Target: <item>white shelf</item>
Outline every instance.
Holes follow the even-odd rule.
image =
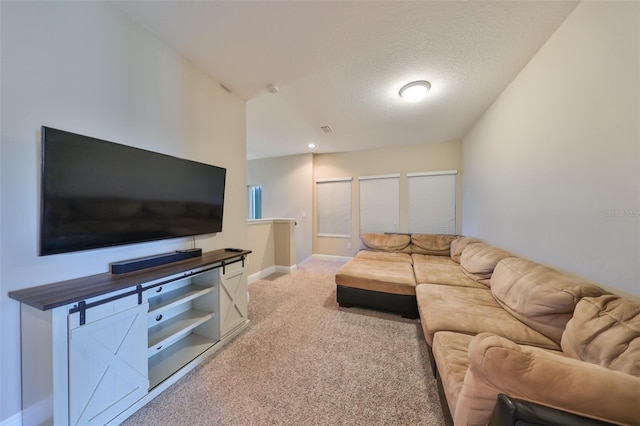
[[[148,319],[148,340],[147,349],[150,389],[158,385],[215,344],[219,340],[218,307],[218,288],[215,272],[208,272],[201,275],[196,275],[186,278],[187,281],[172,283],[161,293],[150,291],[148,299],[149,304]],[[155,318],[163,318],[167,319],[155,322]]]
[[[149,389],[153,388],[182,368],[189,362],[201,354],[214,345],[216,341],[192,333],[149,359]]]
[[[214,317],[215,313],[202,311],[191,309],[150,328],[148,332],[148,344],[149,356],[152,356],[159,352],[158,346],[162,346],[164,350],[173,342],[189,332],[196,327]]]
[[[155,295],[149,297],[149,313],[157,312],[162,309],[168,309],[196,298],[213,291],[216,287],[205,287],[191,284],[163,294]]]

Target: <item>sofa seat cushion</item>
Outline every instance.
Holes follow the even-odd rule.
[[[468,348],[473,336],[464,334],[443,331],[436,333],[433,340],[432,353],[441,379],[449,410],[453,414],[463,387],[464,379],[469,366]]]
[[[355,258],[366,260],[384,261],[403,262],[411,264],[413,263],[412,255],[405,253],[388,252],[378,251],[361,250],[356,254]]]
[[[557,350],[560,346],[552,340],[524,324],[504,310],[487,289],[439,285],[435,284],[419,284],[416,289],[416,297],[423,331],[427,342],[432,346],[434,334],[440,331],[450,331],[472,335],[487,332],[510,339],[517,343],[526,344]]]
[[[411,247],[412,253],[442,256],[450,257],[450,250],[451,242],[458,237],[454,235],[436,234],[411,234]]]
[[[561,340],[561,345],[564,352],[575,358],[635,376],[640,378],[640,303],[613,295],[606,295],[595,298],[587,297],[579,301],[574,312],[573,318],[568,322]],[[640,393],[637,401],[640,405]]]
[[[390,234],[368,233],[361,234],[361,249],[365,250],[369,250],[391,252],[396,252],[411,253],[410,240],[410,236],[405,234]]]
[[[576,305],[582,297],[595,297],[608,293],[603,289],[588,282],[526,259],[511,256],[500,261],[496,267],[491,279],[491,291],[498,302],[510,313],[519,320],[550,338],[559,344],[567,323],[571,319]]]
[[[411,263],[391,261],[383,261],[353,258],[339,269],[335,276],[335,283],[343,286],[388,293],[406,295],[415,295],[416,282]]]
[[[489,286],[491,276],[495,268],[499,261],[512,255],[504,250],[482,242],[469,244],[465,247],[460,258],[460,264],[464,273],[476,281]]]
[[[457,286],[461,286],[486,289],[486,286],[475,281],[463,273],[459,264],[454,261],[449,257],[438,256],[417,254],[410,255],[413,259],[414,271],[417,283],[440,284]]]

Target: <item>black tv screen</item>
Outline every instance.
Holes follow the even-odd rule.
[[[171,238],[220,232],[222,227],[226,169],[72,133],[42,126],[42,168],[40,246],[40,256]]]

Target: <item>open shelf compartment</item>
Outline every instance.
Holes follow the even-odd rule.
[[[188,363],[213,346],[217,342],[211,339],[192,333],[150,358],[149,359],[149,389],[152,389],[183,367]]]
[[[214,317],[216,313],[191,309],[180,314],[164,322],[149,328],[148,335],[148,342],[149,356],[152,356],[163,348],[167,346],[184,335],[189,333],[196,327]]]
[[[161,310],[169,309],[180,304],[187,302],[208,293],[214,291],[215,287],[201,286],[193,284],[189,284],[166,293],[149,297],[149,313],[157,312]]]

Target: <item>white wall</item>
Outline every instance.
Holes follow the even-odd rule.
[[[399,187],[399,232],[409,232],[409,201],[407,173],[452,170],[457,170],[456,222],[459,230],[463,209],[461,193],[462,159],[462,141],[447,141],[438,143],[426,143],[329,154],[318,154],[314,156],[314,180],[345,177],[352,177],[352,224],[351,239],[314,236],[314,253],[338,256],[354,256],[360,248],[359,230],[360,226],[359,219],[360,205],[358,176],[393,174],[400,174]],[[314,221],[318,220],[314,215]]]
[[[640,71],[640,2],[582,2],[463,139],[464,193],[463,233],[475,236],[529,258],[578,274],[602,284],[636,295],[640,295]]]
[[[245,104],[154,37],[135,25],[118,10],[104,2],[1,2],[1,217],[0,298],[1,307],[0,348],[0,422],[9,425],[20,419],[20,358],[19,303],[7,298],[8,291],[106,271],[110,262],[189,247],[192,240],[188,238],[44,257],[37,256],[39,210],[39,128],[44,125],[221,166],[228,168],[223,231],[216,236],[197,237],[196,245],[206,250],[230,246],[247,247],[246,192]]]
[[[313,206],[312,201],[313,179],[313,154],[298,155],[247,161],[247,185],[262,185],[262,218],[295,218],[297,223],[295,230],[296,252],[296,263],[299,264],[312,255],[312,228]]]

